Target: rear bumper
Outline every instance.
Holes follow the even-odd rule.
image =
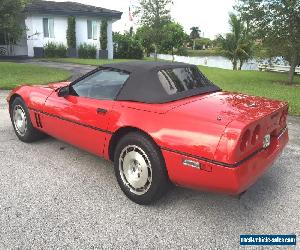
[[[242,193],[255,183],[260,176],[269,168],[281,153],[288,141],[288,130],[285,130],[282,134],[273,140],[268,148],[262,150],[236,167],[227,167],[197,159],[174,152],[162,149],[163,156],[164,156],[169,177],[172,182],[177,185],[189,188],[203,190],[218,192],[234,195]],[[187,159],[201,163],[200,164],[200,168],[196,168],[183,165],[183,161]]]

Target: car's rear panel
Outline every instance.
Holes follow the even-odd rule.
[[[193,102],[194,107],[193,112],[195,112],[198,103],[199,111],[205,107],[204,103],[208,104],[215,102],[214,106],[208,107],[207,120],[211,121],[216,120],[216,125],[218,122],[227,121],[223,125],[223,132],[218,144],[213,158],[207,158],[204,151],[198,150],[195,154],[194,147],[189,151],[182,151],[163,149],[162,151],[165,159],[171,181],[178,185],[185,186],[192,188],[216,191],[232,194],[237,194],[243,192],[259,178],[268,168],[280,154],[288,141],[287,120],[288,107],[287,103],[262,98],[243,95],[237,95],[226,93],[222,93],[211,96],[214,100],[205,100],[199,103]],[[205,129],[211,129],[201,126],[201,121],[194,120],[194,124],[199,124],[199,128],[200,134],[205,133]],[[264,139],[270,135],[270,142],[264,145]],[[189,112],[189,107],[185,106],[184,108],[180,107],[179,110]],[[201,140],[201,136],[197,138]],[[215,148],[211,145],[211,149]]]
[[[271,145],[274,140],[276,141],[277,136],[286,128],[287,124],[288,105],[285,103],[278,103],[276,108],[274,107],[271,108],[265,107],[263,112],[256,112],[254,119],[249,111],[247,117],[238,117],[230,123],[226,128],[215,153],[214,160],[231,164],[237,164],[263,149],[264,145],[264,139],[270,135]]]
[[[195,189],[218,192],[234,195],[239,194],[247,190],[250,186],[256,182],[259,177],[270,167],[281,153],[288,140],[288,134],[286,129],[285,131],[278,139],[274,140],[268,149],[259,152],[246,161],[242,162],[240,165],[233,167],[224,166],[219,164],[205,161],[201,159],[183,155],[165,150],[162,151],[168,168],[168,174],[171,181],[177,185]],[[184,165],[183,160],[188,159],[200,163],[199,168]]]

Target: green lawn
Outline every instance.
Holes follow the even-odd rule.
[[[268,98],[281,100],[289,102],[290,108],[288,113],[295,115],[300,115],[300,76],[296,76],[294,80],[297,83],[292,86],[283,84],[282,81],[287,81],[287,74],[285,73],[266,72],[254,71],[235,71],[216,68],[212,68],[201,66],[199,67],[206,76],[224,90],[244,93],[254,95],[268,97]]]
[[[244,93],[254,95],[267,97],[273,99],[288,101],[290,105],[290,114],[300,116],[300,76],[296,76],[295,79],[296,84],[291,86],[281,83],[287,80],[287,74],[285,73],[264,72],[254,71],[236,71],[200,66],[199,67],[206,76],[224,90]],[[0,89],[10,89],[21,84],[41,84],[51,82],[67,80],[70,76],[70,73],[63,70],[53,69],[31,65],[12,63],[8,63],[0,62]],[[124,62],[129,60],[124,59],[110,60],[84,59],[70,58],[63,58],[61,59],[51,59],[52,61],[73,63],[91,65],[100,65],[113,62]],[[145,60],[154,60],[148,58]]]
[[[0,89],[11,89],[17,86],[24,84],[44,84],[52,82],[63,81],[71,77],[71,73],[67,71],[59,69],[55,69],[43,67],[36,65],[24,64],[9,62],[0,62]]]
[[[296,86],[289,86],[282,83],[282,82],[287,80],[287,74],[285,73],[266,72],[254,71],[235,71],[209,67],[199,66],[206,76],[224,90],[244,93],[254,95],[267,97],[273,99],[288,101],[290,105],[290,114],[296,115],[300,115],[300,75],[295,77]],[[59,59],[50,59],[59,62],[67,62],[80,64],[99,65],[114,62],[126,62],[126,59],[106,60],[89,59],[67,58],[63,58]],[[150,58],[146,58],[146,60],[154,60]]]

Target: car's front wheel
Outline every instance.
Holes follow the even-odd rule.
[[[164,161],[160,151],[153,141],[146,136],[140,133],[130,133],[121,139],[116,148],[114,160],[115,172],[117,180],[122,190],[129,199],[139,204],[149,204],[160,198],[168,189],[169,183]]]
[[[31,121],[28,109],[26,105],[23,100],[19,97],[17,97],[13,102],[10,108],[10,114],[12,123],[16,134],[19,139],[24,142],[32,142],[40,139],[44,137],[45,135],[41,132],[34,128]]]

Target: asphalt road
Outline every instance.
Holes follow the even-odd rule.
[[[96,66],[84,65],[78,64],[64,63],[60,63],[48,61],[33,59],[24,59],[26,60],[16,61],[20,63],[21,63],[38,65],[46,67],[63,69],[71,72],[72,74],[71,78],[68,80],[72,81],[75,80],[81,76],[87,73],[96,68]]]
[[[139,206],[128,200],[120,190],[114,176],[112,164],[57,140],[51,138],[30,144],[21,143],[14,134],[9,118],[5,101],[7,92],[0,90],[0,249],[126,249],[257,249],[253,247],[239,247],[239,234],[288,234],[293,233],[297,234],[299,247],[300,227],[300,181],[300,118],[289,117],[290,141],[283,154],[262,178],[239,199],[223,195],[203,192],[198,192],[180,188],[175,188],[159,202],[151,206]],[[288,249],[280,247],[277,249]]]

